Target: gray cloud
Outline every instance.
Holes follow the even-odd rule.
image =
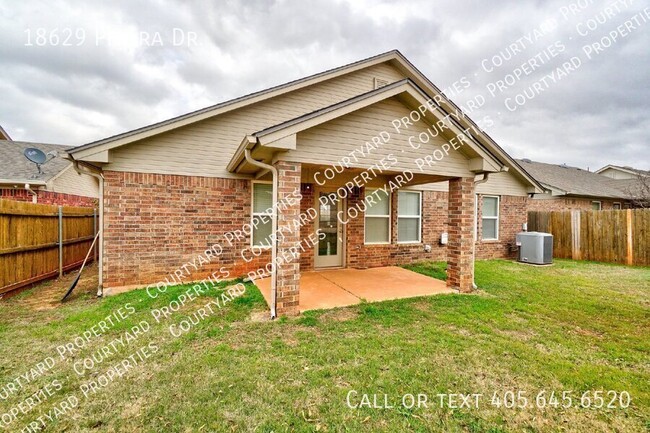
[[[459,105],[482,96],[487,102],[471,115],[478,119],[488,116],[495,122],[487,131],[514,156],[594,168],[610,163],[650,168],[647,122],[650,112],[648,23],[642,24],[589,61],[582,47],[598,41],[643,8],[641,4],[623,5],[615,16],[582,37],[575,27],[595,18],[611,0],[596,1],[575,15],[560,13],[569,1],[506,1],[495,4],[469,0],[453,2],[366,0],[330,1],[266,0],[211,2],[203,1],[175,2],[168,0],[97,2],[16,2],[0,0],[0,122],[16,139],[79,144],[128,130],[395,48],[399,49],[440,88],[448,88],[462,78],[472,86],[450,95]],[[558,40],[564,47],[561,53],[492,98],[487,87]],[[511,112],[504,102],[524,92],[576,55],[582,61],[581,66]],[[33,44],[37,29],[83,29],[87,39],[78,46],[26,46],[28,33]],[[506,50],[507,46],[549,22],[557,24],[537,40],[522,44],[522,51],[491,72],[483,70],[481,61]],[[198,45],[172,46],[173,28],[183,36],[195,31]],[[163,46],[156,46],[155,35],[160,36]]]

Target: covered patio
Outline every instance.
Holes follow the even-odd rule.
[[[406,79],[258,131],[244,137],[227,167],[232,174],[251,176],[253,184],[253,209],[258,208],[258,219],[265,209],[270,218],[265,227],[266,233],[282,233],[269,242],[273,276],[265,281],[257,281],[269,304],[272,316],[293,315],[305,310],[357,304],[363,300],[376,301],[456,291],[467,293],[473,290],[475,184],[487,181],[487,175],[505,170],[500,161],[479,142],[468,127],[464,128],[429,99],[419,86]],[[447,259],[447,282],[438,281],[395,267],[376,268],[413,262],[426,258]],[[425,185],[444,182],[446,196],[440,207],[425,199]],[[409,121],[411,113],[418,113],[419,121]],[[260,247],[262,242],[253,240],[252,246]]]
[[[457,293],[457,291],[448,287],[445,282],[395,266],[366,269],[334,269],[303,272],[300,277],[300,289],[299,308],[300,312],[311,310],[336,308],[358,304],[364,301],[371,302],[432,295],[446,293]],[[271,278],[264,278],[255,282],[262,293],[268,305],[271,305]]]

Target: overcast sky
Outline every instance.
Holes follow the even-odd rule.
[[[28,1],[0,0],[0,123],[15,140],[79,145],[396,48],[462,107],[475,100],[471,118],[492,120],[486,131],[513,156],[594,169],[610,163],[649,169],[650,65],[650,10],[646,2],[629,0],[581,2],[531,0],[489,1],[280,1],[263,0],[241,1]]]

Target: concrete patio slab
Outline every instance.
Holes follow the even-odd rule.
[[[300,311],[335,308],[357,304],[363,300],[371,302],[431,295],[443,293],[456,293],[451,289],[447,288],[445,282],[398,267],[392,266],[360,270],[356,269],[340,269],[302,272],[300,283],[300,296],[299,307]],[[271,294],[271,278],[266,278],[255,281],[266,301],[270,306]]]

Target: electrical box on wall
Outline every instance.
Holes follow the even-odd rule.
[[[440,244],[443,245],[447,245],[448,241],[448,233],[445,232],[441,234],[440,240]]]

